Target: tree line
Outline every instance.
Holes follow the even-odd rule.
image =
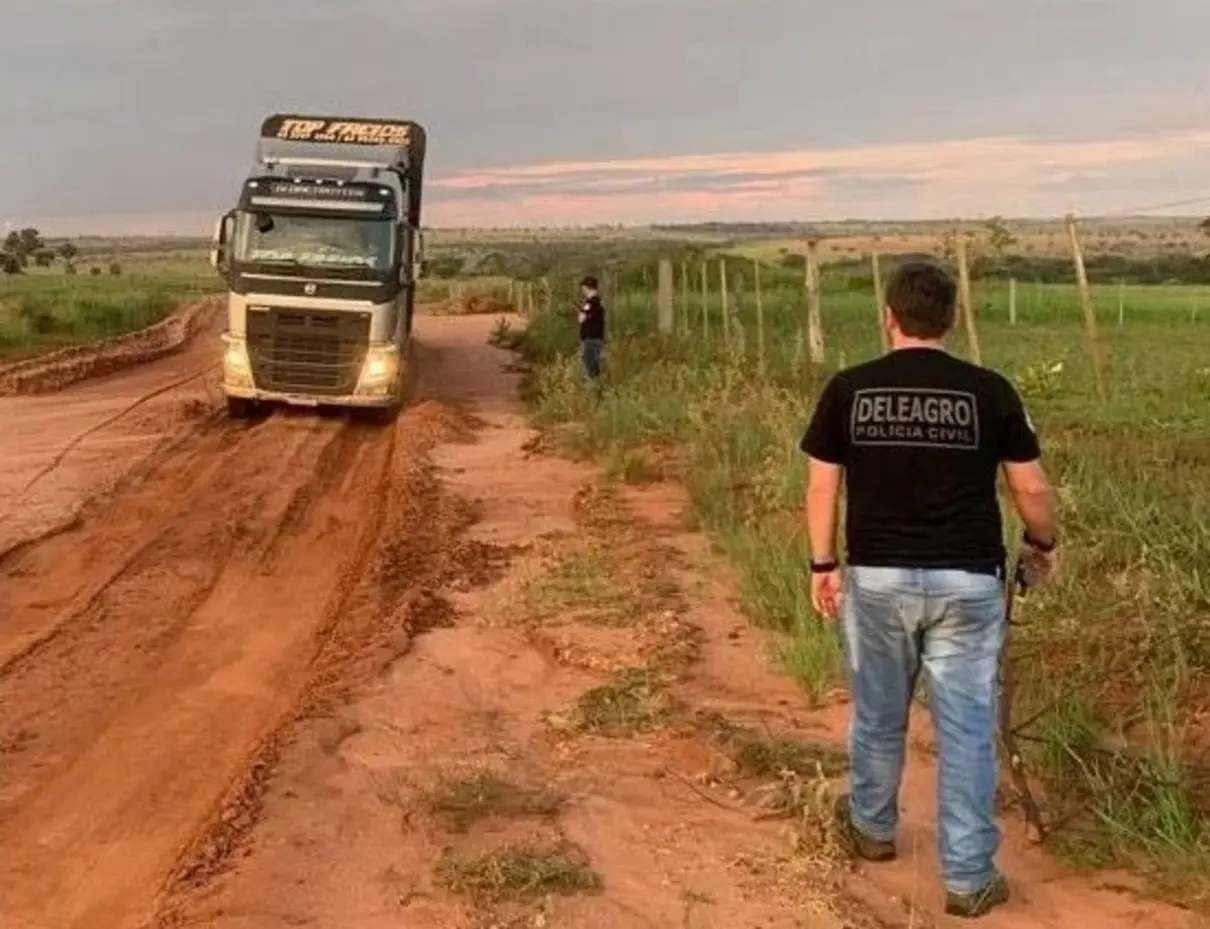
[[[73,242],[65,241],[54,247],[49,246],[38,229],[30,227],[10,232],[0,243],[0,275],[21,275],[28,267],[51,268],[58,261],[62,262],[66,274],[73,275],[77,273],[75,262],[80,250]],[[109,266],[109,273],[114,276],[121,274],[121,266],[115,262]],[[93,266],[89,272],[94,276],[102,275],[102,269]]]
[[[72,242],[63,242],[56,248],[48,247],[39,231],[35,228],[25,228],[18,231],[11,231],[0,246],[0,272],[11,275],[21,273],[32,264],[38,267],[51,267],[57,259],[61,259],[66,265],[71,265],[78,254],[78,249]]]

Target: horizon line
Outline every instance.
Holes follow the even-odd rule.
[[[570,232],[672,230],[712,227],[740,227],[763,226],[774,228],[807,227],[830,227],[850,225],[895,226],[979,225],[997,219],[1005,223],[1063,224],[1068,214],[1079,222],[1182,221],[1200,222],[1206,218],[1200,213],[1169,214],[1157,212],[1119,213],[1111,211],[1097,214],[1063,213],[1059,214],[1019,215],[988,214],[939,218],[898,219],[854,216],[841,219],[811,220],[782,220],[732,219],[652,222],[646,223],[610,223],[509,225],[505,224],[421,226],[425,233],[508,232]],[[48,239],[176,239],[210,241],[210,234],[183,232],[155,233],[46,233]],[[46,217],[42,220],[0,224],[7,229],[35,228],[40,232],[58,217]],[[162,214],[125,213],[104,215],[103,219],[149,219]],[[1210,196],[1203,198],[1210,204]]]
[[[609,223],[509,225],[505,224],[421,226],[424,232],[587,232],[597,230],[625,231],[689,229],[708,226],[769,226],[773,227],[866,225],[873,226],[917,226],[978,225],[994,219],[1007,223],[1062,224],[1069,215],[1082,223],[1111,221],[1150,220],[1202,221],[1206,218],[1201,213],[1165,213],[1153,212],[1119,213],[1111,211],[1104,213],[991,214],[959,215],[934,219],[897,219],[874,217],[848,217],[840,219],[719,219],[669,220],[658,223]],[[78,233],[50,233],[49,238],[184,238],[209,241],[210,236],[194,232],[82,232]],[[60,218],[48,217],[40,220],[0,224],[1,230],[41,229]],[[166,214],[148,213],[109,213],[102,219],[152,219]],[[1210,196],[1198,199],[1210,203]]]

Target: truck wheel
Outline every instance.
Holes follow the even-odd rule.
[[[232,397],[227,397],[227,408],[228,418],[236,420],[245,420],[250,418],[254,415],[255,409],[254,402],[246,398]]]

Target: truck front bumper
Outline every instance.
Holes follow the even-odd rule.
[[[235,387],[224,383],[224,396],[266,403],[279,403],[299,407],[313,408],[325,407],[384,408],[399,404],[400,398],[398,394],[377,396],[351,395],[334,396],[306,395],[259,390],[254,388]]]
[[[245,340],[224,333],[223,391],[226,396],[258,402],[277,403],[309,408],[328,407],[384,408],[398,405],[402,399],[403,367],[398,347],[392,344],[369,346],[354,392],[341,394],[315,393],[286,390],[266,389],[257,386]]]

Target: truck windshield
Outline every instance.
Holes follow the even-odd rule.
[[[364,219],[347,216],[325,216],[240,212],[235,231],[235,257],[238,262],[257,264],[279,263],[309,268],[357,269],[384,272],[393,265],[395,227],[390,219]]]

